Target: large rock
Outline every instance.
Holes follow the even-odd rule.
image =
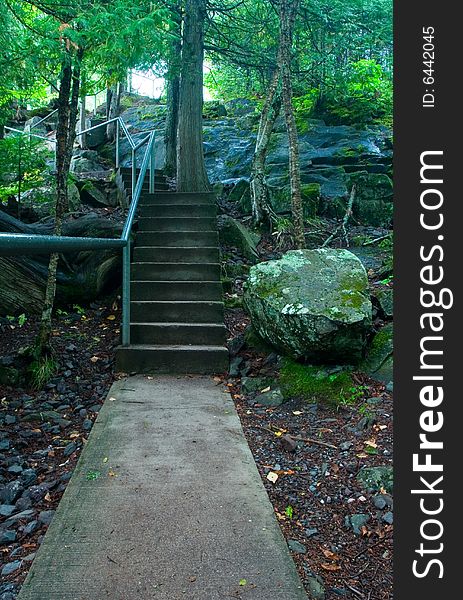
[[[253,326],[261,337],[279,351],[295,358],[302,358],[319,363],[345,362],[349,364],[361,360],[371,326],[371,308],[366,271],[357,257],[347,250],[332,249],[290,251],[279,260],[264,262],[251,268],[249,278],[245,286],[244,304],[251,317]]]
[[[257,245],[260,241],[260,237],[249,230],[242,224],[238,221],[227,215],[225,215],[220,220],[218,224],[219,234],[220,240],[223,245],[234,247],[238,249],[248,260],[255,261],[258,256]]]
[[[373,338],[365,359],[361,364],[359,368],[373,378],[384,383],[388,383],[393,381],[393,324],[389,323],[377,332]]]
[[[21,196],[21,212],[27,210],[29,218],[35,217],[37,220],[45,217],[54,215],[57,198],[56,186],[40,186],[42,187],[33,188],[24,192]],[[81,205],[80,193],[77,187],[73,182],[68,182],[68,193],[69,211],[76,211]]]

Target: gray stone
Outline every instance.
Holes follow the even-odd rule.
[[[21,568],[22,564],[22,561],[18,560],[10,563],[7,563],[2,569],[1,573],[2,577],[6,577],[12,574],[16,571]]]
[[[317,528],[309,528],[305,530],[305,534],[307,537],[311,537],[319,533]]]
[[[21,474],[21,480],[24,486],[28,487],[35,482],[37,478],[37,474],[35,470],[33,469],[25,469]]]
[[[45,525],[49,525],[51,522],[54,516],[55,512],[54,510],[49,510],[47,511],[41,511],[39,514],[38,518],[39,522]]]
[[[361,528],[367,524],[370,518],[370,516],[366,514],[354,514],[346,517],[346,526],[351,527],[355,535],[361,535]]]
[[[279,388],[272,390],[258,395],[255,399],[257,403],[261,404],[267,407],[276,407],[281,405],[284,401],[284,397],[280,389]]]
[[[392,525],[393,523],[393,514],[391,511],[387,511],[382,517],[382,521],[386,523],[387,524]]]
[[[382,488],[388,493],[392,493],[393,487],[393,466],[378,466],[376,467],[364,467],[357,473],[357,480],[369,490],[378,491]]]
[[[341,360],[351,364],[361,358],[371,326],[371,308],[366,271],[357,257],[347,250],[331,249],[299,250],[287,252],[281,259],[261,263],[251,268],[249,278],[245,284],[244,305],[251,317],[253,327],[262,339],[281,352],[296,358],[303,358],[316,362]]]
[[[269,378],[253,377],[243,377],[241,380],[241,391],[246,394],[259,392],[267,387],[273,383],[273,380]]]
[[[0,497],[3,504],[13,504],[17,499],[20,495],[24,489],[20,481],[21,480],[15,480],[6,484],[6,485],[0,493]]]
[[[288,542],[288,546],[291,551],[300,554],[304,554],[308,551],[307,550],[306,546],[302,544],[298,541],[297,540],[289,539]]]
[[[24,527],[23,532],[24,535],[29,535],[33,533],[39,528],[40,524],[38,520],[32,520]]]
[[[0,516],[5,517],[9,517],[15,510],[15,505],[9,504],[4,504],[0,505]]]
[[[325,600],[325,588],[324,583],[321,577],[317,575],[314,576],[308,576],[306,579],[306,583],[308,590],[309,597],[313,600]]]
[[[257,245],[260,240],[260,236],[247,229],[243,224],[229,216],[225,215],[218,222],[219,237],[222,244],[228,246],[235,247],[249,260],[255,262],[258,256]]]
[[[5,530],[0,530],[0,544],[8,544],[14,542],[16,539],[16,532],[13,530],[3,529]]]

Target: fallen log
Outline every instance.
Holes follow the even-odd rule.
[[[122,270],[121,251],[115,249],[100,251],[84,251],[68,253],[60,259],[57,277],[57,305],[66,305],[74,303],[85,304],[93,301],[117,289],[121,283]],[[24,257],[0,257],[0,315],[10,315],[40,313],[42,308],[49,258],[47,254]],[[94,213],[90,213],[68,220],[63,226],[63,235],[77,237],[93,237],[116,238],[121,234],[122,224]],[[26,224],[0,210],[0,232],[10,233],[53,234],[53,218],[46,219],[34,224]]]

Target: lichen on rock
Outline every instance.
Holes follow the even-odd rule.
[[[281,352],[297,359],[303,358],[318,363],[345,362],[351,364],[361,360],[371,325],[371,306],[365,269],[357,257],[347,250],[339,249],[320,249],[316,250],[299,250],[287,252],[281,259],[261,263],[251,268],[244,295],[244,305],[251,317],[253,326],[261,338]]]

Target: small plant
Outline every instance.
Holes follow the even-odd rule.
[[[294,229],[293,224],[291,220],[287,218],[282,217],[275,220],[274,225],[274,230],[272,234],[275,238],[276,244],[277,249],[283,251],[293,247],[294,245]]]
[[[50,357],[43,357],[32,361],[28,368],[29,378],[32,387],[38,390],[42,388],[56,373],[58,366],[55,360]]]
[[[365,393],[369,387],[361,385],[362,386],[353,386],[349,388],[345,391],[343,390],[340,395],[339,404],[341,406],[350,406],[356,403],[359,399],[364,397]]]
[[[288,505],[285,510],[285,514],[290,520],[293,519],[294,514],[294,510],[292,506],[290,505]]]
[[[23,327],[24,325],[27,321],[27,317],[23,312],[20,316],[19,314],[18,321],[19,327]]]
[[[85,317],[85,309],[80,306],[81,305],[75,304],[74,303],[73,308],[76,312],[78,314],[83,317]]]

